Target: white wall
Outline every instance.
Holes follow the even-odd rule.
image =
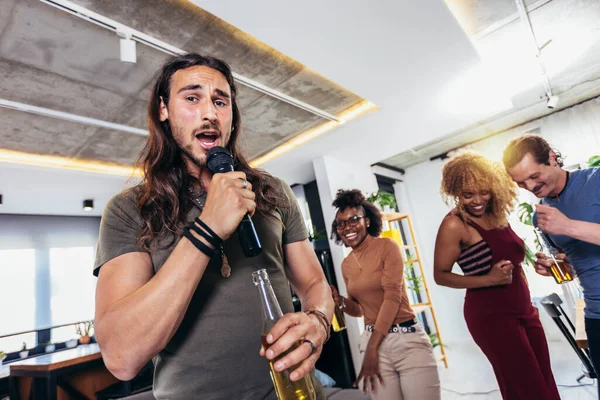
[[[3,196],[3,204],[0,208],[0,214],[70,215],[100,216],[108,200],[114,195],[137,181],[127,177],[106,175],[54,168],[46,168],[0,163],[0,192]],[[94,209],[89,212],[82,211],[82,203],[84,199],[94,199]]]
[[[407,170],[402,183],[396,184],[395,189],[400,211],[410,213],[422,260],[422,264],[429,287],[431,298],[439,325],[440,335],[445,344],[459,343],[467,341],[470,337],[462,312],[464,301],[464,291],[442,287],[435,284],[433,276],[433,253],[437,231],[441,221],[450,209],[443,204],[439,192],[439,184],[441,180],[441,161],[437,160],[432,162],[420,164]]]
[[[335,210],[331,205],[338,189],[358,189],[366,193],[377,191],[378,187],[375,177],[368,165],[362,166],[335,159],[331,157],[321,157],[313,161],[313,165],[327,232],[334,267],[339,290],[342,295],[346,296],[347,292],[341,271],[341,263],[349,251],[343,247],[338,245],[331,238],[331,222],[335,217]],[[362,358],[359,352],[358,346],[364,323],[362,318],[355,318],[347,316],[347,330],[355,371],[360,371],[362,363]]]
[[[403,183],[397,185],[401,194],[397,194],[401,211],[411,213],[420,245],[432,297],[440,325],[441,334],[446,343],[458,343],[471,341],[462,313],[464,301],[464,291],[437,286],[434,282],[432,273],[433,253],[437,231],[441,221],[449,209],[443,202],[439,191],[443,161],[436,160],[419,164],[407,169]],[[600,154],[600,98],[592,100],[502,133],[470,146],[471,149],[478,151],[490,158],[500,161],[503,150],[509,140],[535,128],[539,128],[542,135],[566,157],[566,165],[584,163],[591,155]],[[561,288],[550,279],[545,279],[526,269],[533,296],[540,296],[554,292],[561,294]],[[549,339],[561,339],[562,336],[553,323],[541,311],[542,321]],[[520,236],[532,237],[531,229],[519,223],[513,218],[510,223]],[[535,198],[527,192],[522,191],[519,200],[533,202]]]

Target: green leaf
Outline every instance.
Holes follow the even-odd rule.
[[[525,245],[525,257],[523,263],[524,264],[532,268],[534,267],[536,256],[535,258],[535,253],[526,243]]]
[[[522,202],[524,203],[519,204],[517,211],[517,215],[520,221],[525,224],[531,226],[533,226],[532,219],[534,211],[532,205],[526,202]]]
[[[590,157],[588,161],[589,167],[593,168],[594,167],[600,167],[600,155],[595,155],[591,157]]]
[[[430,333],[429,336],[429,338],[433,348],[440,346],[439,338],[437,334],[435,333]],[[447,348],[446,344],[442,346],[445,348]]]
[[[311,242],[319,240],[326,239],[326,234],[325,236],[326,229],[323,229],[319,231],[316,231],[316,228],[313,224],[313,234],[309,233],[309,237],[308,238],[310,242]]]
[[[406,265],[404,271],[405,280],[407,281],[408,285],[408,289],[409,289],[416,293],[421,293],[421,290],[423,282],[423,278],[420,276],[414,273],[415,266],[411,263]]]
[[[379,190],[378,192],[372,193],[367,197],[367,201],[372,203],[377,204],[383,209],[386,205],[393,209],[396,208],[396,200],[394,195],[390,193]]]

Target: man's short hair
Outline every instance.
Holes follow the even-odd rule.
[[[512,168],[522,160],[527,154],[531,154],[535,161],[540,164],[550,165],[550,153],[553,149],[547,141],[539,135],[527,134],[511,140],[503,152],[502,162],[506,168]],[[556,161],[561,168],[563,165],[561,156],[558,151],[554,150],[557,155]]]

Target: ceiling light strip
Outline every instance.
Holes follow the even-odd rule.
[[[349,120],[379,107],[367,100],[366,100],[353,107],[343,112],[339,117],[341,123],[337,123],[334,121],[329,121],[301,133],[289,140],[283,143],[272,150],[250,162],[251,166],[256,167],[260,166],[286,153],[327,132]]]
[[[73,3],[67,0],[38,0],[44,3],[112,31],[126,33],[131,35],[131,39],[154,48],[158,50],[171,55],[188,53],[187,52],[151,36],[148,35]],[[331,121],[340,122],[338,118],[332,114],[311,105],[260,83],[237,73],[233,72],[233,75],[236,81],[243,85],[268,95],[276,99],[287,103],[323,118]]]
[[[54,156],[33,154],[8,150],[0,149],[0,162],[33,166],[66,169],[110,175],[124,176],[129,177],[139,177],[143,175],[140,170],[135,168],[105,163]]]
[[[0,162],[41,167],[46,167],[75,170],[78,171],[132,177],[142,177],[142,172],[138,169],[112,164],[108,164],[91,161],[55,156],[33,154],[8,150],[0,149]],[[333,121],[329,121],[325,123],[304,132],[284,143],[260,157],[251,161],[252,167],[257,167],[323,134],[340,125],[339,123]],[[377,106],[366,100],[342,113],[339,118],[342,123],[377,108]],[[5,103],[20,104],[13,102],[9,102],[0,99],[0,103]],[[12,106],[6,108],[16,109],[20,109]],[[65,113],[59,113],[61,114],[72,115]]]
[[[114,130],[146,136],[148,135],[148,131],[144,129],[129,126],[96,119],[69,113],[49,109],[12,101],[4,99],[0,99],[0,107],[16,110],[67,121]]]

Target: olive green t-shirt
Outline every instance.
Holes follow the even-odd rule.
[[[154,359],[154,394],[157,399],[249,399],[276,399],[266,359],[259,355],[262,320],[261,303],[251,277],[252,271],[266,268],[283,313],[293,312],[290,288],[286,276],[283,246],[306,239],[307,235],[302,216],[290,187],[282,181],[277,179],[282,191],[289,200],[290,207],[274,210],[269,218],[257,213],[252,218],[263,249],[262,253],[255,257],[245,258],[235,233],[224,243],[224,251],[231,267],[231,277],[225,278],[220,274],[221,258],[216,256],[210,261],[195,292],[180,326],[168,344]],[[138,238],[142,221],[135,203],[134,189],[129,189],[112,198],[107,205],[102,218],[94,272],[97,276],[102,265],[114,258],[126,253],[145,251],[138,246]],[[156,249],[150,252],[155,274],[159,270],[169,256],[175,244],[164,249],[171,237],[161,241]],[[187,222],[191,221],[200,214],[200,208],[193,207],[187,216]],[[311,374],[319,399],[324,398],[321,387],[317,379]]]

